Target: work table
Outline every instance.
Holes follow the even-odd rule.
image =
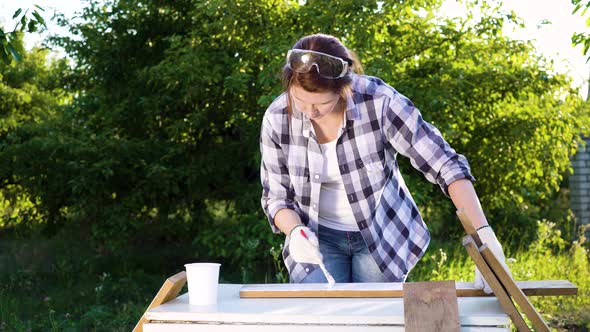
[[[143,327],[145,332],[228,331],[276,331],[280,329],[281,332],[300,331],[312,332],[319,331],[404,331],[404,317],[403,298],[240,298],[241,284],[219,284],[218,303],[213,306],[194,306],[189,304],[187,292],[168,302],[148,310],[145,317],[149,320]],[[458,297],[458,303],[461,331],[509,331],[510,321],[495,297]]]

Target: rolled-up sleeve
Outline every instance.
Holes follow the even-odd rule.
[[[409,158],[412,166],[422,172],[428,181],[439,185],[445,195],[449,197],[448,186],[459,179],[469,179],[472,183],[476,179],[472,176],[467,159],[462,155],[455,152],[445,140],[439,130],[429,123],[424,121],[419,111],[408,98],[396,92],[384,105],[383,114],[383,125],[385,137],[397,152]]]
[[[284,208],[288,208],[297,211],[297,205],[294,199],[294,191],[289,176],[286,158],[280,144],[279,137],[273,129],[268,114],[266,114],[263,119],[260,139],[261,163],[261,168],[260,172],[263,191],[262,190],[261,204],[264,212],[267,217],[273,232],[280,233],[274,222],[274,218],[277,212]]]

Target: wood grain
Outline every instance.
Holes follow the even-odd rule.
[[[330,288],[327,284],[249,284],[243,285],[240,289],[240,298],[246,298],[365,298],[401,298],[404,296],[403,283],[338,283]],[[516,284],[526,296],[553,296],[576,295],[578,291],[577,287],[567,280],[541,280],[537,281],[517,281]],[[470,297],[493,296],[485,293],[481,290],[475,288],[473,282],[455,282],[457,297]]]
[[[504,311],[510,318],[518,330],[519,331],[530,331],[530,330],[522,317],[515,307],[503,286],[500,283],[480,253],[477,247],[475,246],[473,238],[469,235],[464,237],[462,242],[468,253],[483,276],[488,283],[494,294],[497,298]]]
[[[164,283],[146,310],[146,312],[150,309],[167,302],[177,297],[182,289],[186,282],[186,272],[182,271],[168,278]],[[138,322],[132,332],[143,332],[143,324],[149,321],[145,316],[145,311],[144,313]]]
[[[546,323],[525,295],[516,284],[514,280],[494,255],[490,249],[484,244],[480,249],[480,252],[495,275],[506,289],[508,293],[519,306],[521,310],[531,322],[534,328],[537,332],[544,331],[549,332],[550,330]]]
[[[457,209],[456,214],[460,221],[466,233],[466,234],[471,235],[474,242],[477,248],[481,247],[482,243],[481,239],[480,239],[478,234],[471,221],[470,221],[465,213],[463,208],[462,208],[458,210]]]
[[[404,293],[404,311],[405,331],[412,332],[432,331],[437,332],[443,331],[448,332],[456,332],[460,331],[460,327],[457,298],[454,281],[438,281],[436,282],[420,282],[404,283],[403,287]]]

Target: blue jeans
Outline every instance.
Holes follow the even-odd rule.
[[[337,283],[364,282],[389,282],[380,270],[369,251],[367,246],[360,232],[356,232],[340,231],[319,225],[318,232],[318,237],[324,264]],[[321,269],[318,267],[303,280],[302,283],[326,283],[327,281]]]

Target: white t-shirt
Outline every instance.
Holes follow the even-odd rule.
[[[324,182],[321,183],[319,202],[319,224],[326,227],[343,231],[359,231],[352,209],[348,201],[347,196],[339,168],[336,150],[337,139],[325,144],[320,144],[324,160],[323,175]]]

